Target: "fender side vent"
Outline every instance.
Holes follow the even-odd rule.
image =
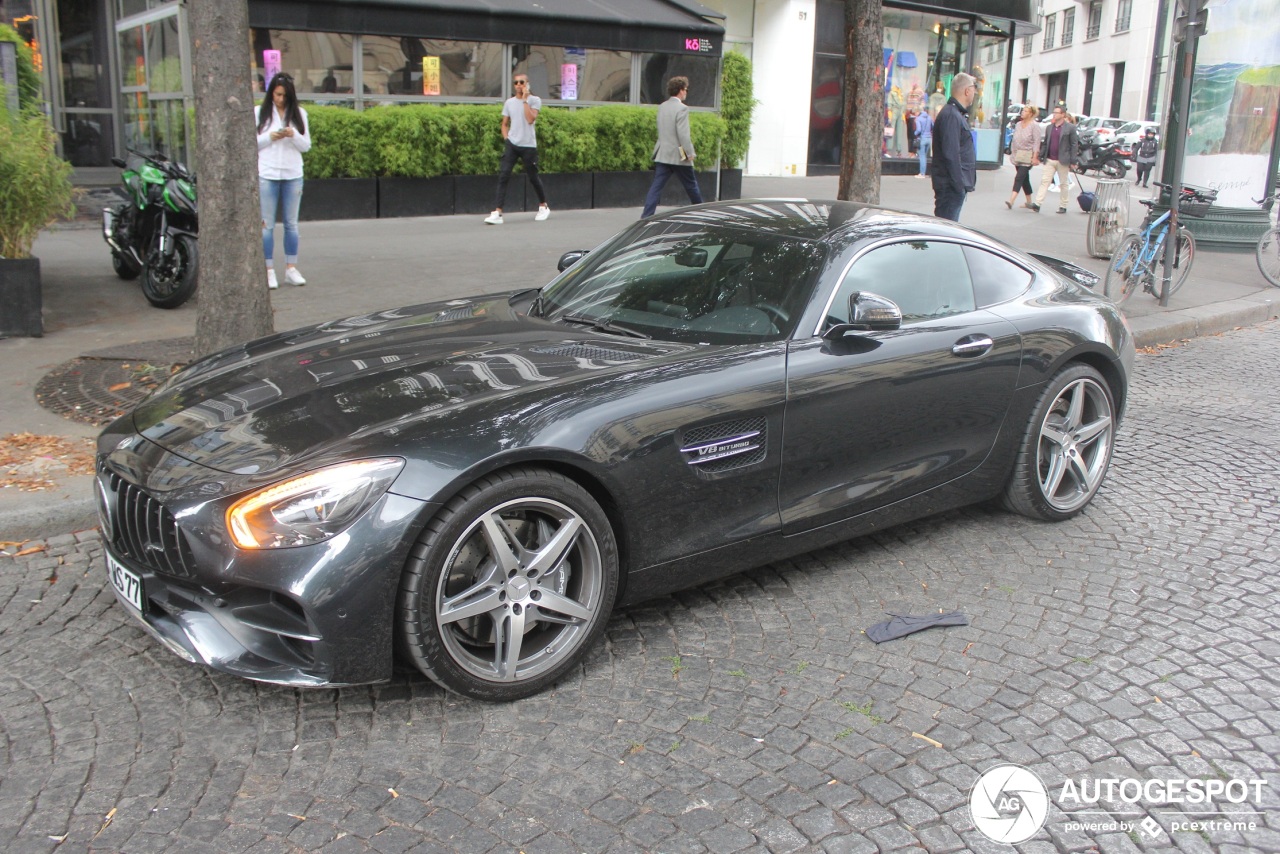
[[[715,474],[752,465],[763,461],[767,455],[767,421],[763,416],[698,427],[685,433],[679,450],[690,467],[703,474]]]

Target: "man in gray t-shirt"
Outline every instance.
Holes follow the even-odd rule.
[[[550,216],[543,185],[538,174],[536,132],[535,123],[541,107],[541,98],[530,93],[527,75],[521,73],[514,76],[513,83],[515,94],[504,103],[501,122],[504,150],[501,160],[495,210],[483,221],[488,224],[502,224],[507,187],[517,158],[523,163],[525,171],[540,200],[540,206],[535,218],[536,222],[545,220]]]

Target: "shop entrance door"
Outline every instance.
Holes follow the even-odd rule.
[[[192,166],[191,130],[193,126],[190,59],[187,52],[188,32],[185,8],[175,4],[119,21],[116,26],[119,51],[121,106],[123,141],[126,148],[148,152],[157,152]]]

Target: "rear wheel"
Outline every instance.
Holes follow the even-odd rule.
[[[1110,258],[1104,281],[1104,295],[1118,305],[1123,304],[1140,285],[1139,260],[1144,244],[1138,234],[1132,233],[1123,238]]]
[[[1263,276],[1272,286],[1280,287],[1280,227],[1268,229],[1259,240],[1256,249],[1256,258],[1258,266]]]
[[[1127,168],[1123,161],[1118,158],[1108,158],[1103,163],[1100,171],[1108,178],[1123,178],[1127,172]]]
[[[520,468],[488,475],[461,492],[432,520],[416,544],[402,576],[397,614],[401,645],[416,666],[443,687],[480,700],[507,701],[529,696],[547,688],[579,663],[603,633],[618,590],[618,555],[612,527],[599,505],[579,484],[559,474],[535,468]]]
[[[166,259],[156,253],[146,267],[142,287],[144,295],[151,304],[160,308],[175,308],[186,302],[194,293],[197,286],[198,264],[198,249],[196,239],[188,235],[175,235],[172,255]]]
[[[1028,425],[1004,498],[1007,507],[1025,516],[1048,521],[1060,521],[1078,514],[1094,498],[1107,472],[1112,451],[1115,425],[1113,397],[1107,383],[1097,371],[1088,365],[1076,364],[1063,369],[1051,380],[1038,401]]]
[[[1190,231],[1180,226],[1178,233],[1178,241],[1175,256],[1175,265],[1170,281],[1170,295],[1176,293],[1188,279],[1195,257],[1196,247],[1194,238]]]
[[[113,268],[118,277],[124,280],[132,280],[136,279],[141,271],[141,267],[131,258],[113,250],[112,253],[112,262]]]

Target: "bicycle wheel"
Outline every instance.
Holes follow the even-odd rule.
[[[1188,278],[1194,261],[1196,249],[1194,238],[1190,231],[1180,226],[1178,234],[1178,242],[1175,254],[1175,265],[1170,281],[1170,296],[1177,292]]]
[[[1139,259],[1143,248],[1143,241],[1137,233],[1130,233],[1123,238],[1112,255],[1108,265],[1104,281],[1104,295],[1118,305],[1123,304],[1139,286],[1141,279]]]
[[[1264,233],[1257,243],[1256,252],[1256,258],[1258,266],[1263,276],[1272,286],[1280,287],[1280,227],[1273,227]]]

